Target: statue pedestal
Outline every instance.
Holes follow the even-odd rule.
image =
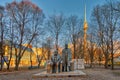
[[[74,71],[74,62],[72,60],[70,63],[70,70],[73,71]]]
[[[82,78],[86,78],[87,77],[86,73],[82,72],[84,71],[78,70],[74,70],[76,71],[63,72],[59,73],[55,74],[57,73],[50,74],[45,71],[35,74],[32,75],[32,80],[67,80],[65,79],[70,80],[71,80],[72,77],[73,79],[73,80],[78,77],[78,79],[81,79],[82,80],[82,79]],[[83,79],[84,80],[85,80],[87,79]]]
[[[70,61],[70,70],[72,71],[81,69],[85,69],[84,66],[84,60],[82,59],[73,59],[75,60]],[[53,68],[53,63],[49,60],[48,62],[47,60],[47,64],[46,69],[47,67],[46,71],[47,69],[47,73],[53,73]],[[61,73],[63,69],[63,63],[61,62],[60,64],[56,64],[56,65],[54,69],[55,70],[56,70],[54,73],[59,73],[60,72]],[[69,72],[68,70],[67,72]],[[68,67],[67,66],[67,68],[68,68]]]
[[[53,63],[49,60],[48,59],[46,67],[47,73],[52,73],[52,67]]]
[[[63,63],[61,61],[60,66],[60,72],[62,72],[62,65]]]
[[[50,66],[51,68],[50,64],[47,64],[47,73],[51,73],[51,69]]]

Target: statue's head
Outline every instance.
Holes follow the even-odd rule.
[[[56,49],[54,52],[54,55],[57,55],[58,53],[58,51]]]
[[[65,44],[65,49],[69,48],[68,47],[68,44]]]

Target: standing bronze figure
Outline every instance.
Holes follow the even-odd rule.
[[[70,71],[70,62],[72,58],[71,50],[68,48],[68,44],[65,44],[65,47],[62,52],[62,58],[63,66],[63,70],[61,71],[66,71],[64,72],[69,71]]]

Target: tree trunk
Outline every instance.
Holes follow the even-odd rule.
[[[8,64],[7,66],[7,70],[9,70],[10,69],[10,65]]]
[[[108,68],[108,59],[105,59],[105,68]]]
[[[7,64],[7,70],[11,69],[10,68],[10,64],[12,56],[11,54],[9,62],[5,64]]]
[[[73,45],[74,49],[74,60],[76,57],[76,52],[75,45],[75,41]]]
[[[99,56],[99,66],[101,66],[101,58]]]
[[[90,62],[90,68],[92,68],[93,63],[93,59],[91,57]]]
[[[112,56],[111,61],[112,65],[111,66],[112,71],[114,68],[114,63],[113,54],[114,56],[113,51],[113,45],[114,47],[113,42],[113,37],[112,39],[113,36],[112,34],[111,41],[111,58]]]
[[[111,53],[111,58],[112,56],[111,63],[112,63],[111,67],[112,71],[114,68],[114,64],[113,57],[113,53]]]
[[[30,61],[31,63],[31,69],[32,67],[32,60]]]
[[[32,53],[30,53],[30,57],[31,69],[32,67]]]
[[[38,64],[38,68],[40,68],[41,60],[40,60]]]
[[[2,59],[2,53],[1,56],[1,70],[0,68],[1,72],[3,68]]]
[[[91,60],[90,67],[91,69],[93,64]]]
[[[20,69],[19,68],[19,66],[20,60],[17,60],[16,58],[15,69],[16,70]]]
[[[15,68],[15,70],[18,70],[18,65],[20,64],[16,63]]]
[[[56,50],[58,50],[58,35],[56,35]]]
[[[40,61],[38,64],[38,68],[40,68]]]

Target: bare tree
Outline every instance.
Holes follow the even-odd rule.
[[[44,45],[44,42],[43,44],[42,41],[39,39],[42,37],[38,36],[34,38],[36,39],[33,40],[33,45],[35,48],[36,56],[38,64],[38,68],[40,68],[40,67],[42,60],[46,60],[46,56],[47,52],[48,51]],[[42,45],[42,47],[39,46]],[[42,44],[40,44],[41,42]]]
[[[14,34],[16,34],[14,38],[15,43],[17,48],[19,49],[17,50],[15,50],[16,61],[15,62],[15,70],[18,70],[19,64],[24,53],[27,48],[37,34],[44,17],[43,16],[42,10],[34,4],[28,1],[15,2],[14,0],[14,2],[7,4],[6,7],[8,13],[10,18],[11,18],[13,25],[14,27],[15,25],[15,29]],[[23,49],[23,44],[27,44],[28,45],[24,48]]]
[[[0,70],[2,70],[4,62],[6,63],[9,68],[8,62],[9,63],[8,59],[7,61],[8,57],[8,56],[5,55],[5,51],[6,45],[8,45],[6,38],[6,36],[8,33],[8,29],[7,24],[8,26],[9,21],[7,21],[6,17],[7,19],[6,14],[6,12],[5,7],[1,6],[0,7],[0,54],[1,60],[0,58],[1,62],[1,69]],[[11,57],[10,56],[10,58],[11,58]]]
[[[110,1],[108,5],[108,7],[107,11],[109,11],[109,14],[107,13],[104,15],[108,25],[109,35],[110,42],[110,46],[111,60],[112,65],[111,68],[113,71],[114,67],[114,58],[113,60],[114,56],[113,58],[115,51],[115,47],[114,42],[120,39],[117,37],[120,36],[115,33],[118,33],[119,26],[118,25],[120,17],[120,14],[118,13],[119,9],[117,10],[112,9],[117,5],[118,9],[120,6],[120,1],[119,3],[115,3],[111,1]],[[107,16],[107,14],[108,14],[108,15]]]
[[[69,34],[70,39],[73,45],[73,50],[74,60],[77,56],[76,55],[76,49],[77,45],[76,47],[78,35],[81,30],[82,26],[81,27],[82,20],[79,19],[78,16],[74,15],[71,15],[71,16],[67,18],[66,24]],[[68,36],[67,35],[67,37],[68,37]]]
[[[4,42],[3,44],[4,36],[4,28],[5,30],[4,21],[4,7],[2,6],[0,6],[0,55],[1,59],[0,57],[1,63],[0,61],[1,67],[0,65],[1,69],[0,69],[1,71],[3,67],[3,63],[2,60],[3,62],[4,49]]]
[[[84,32],[80,31],[77,36],[77,41],[76,39],[77,44],[76,47],[77,45],[76,50],[76,57],[77,55],[79,59],[83,59],[83,54],[84,56],[83,51],[83,35],[82,37],[83,33]]]
[[[46,51],[43,46],[40,48],[39,48],[36,46],[37,59],[38,63],[38,68],[40,68],[40,65],[42,61],[45,57]],[[38,51],[41,49],[42,50],[42,54],[40,56],[40,53]]]
[[[6,45],[8,46],[8,56],[9,54],[8,59],[10,60],[4,62],[7,64],[7,70],[11,69],[10,68],[10,65],[13,53],[13,48],[15,47],[13,39],[14,39],[14,34],[15,36],[14,31],[14,29],[12,25],[12,23],[10,19],[6,19],[8,20],[8,24],[7,22],[8,26],[6,26],[6,29],[8,29],[6,33],[7,33],[5,37],[5,38],[7,41]],[[8,18],[9,18],[9,17],[8,16]]]
[[[59,39],[59,35],[60,35],[65,22],[65,19],[63,15],[61,14],[59,15],[53,15],[48,18],[47,23],[46,22],[47,27],[45,27],[49,30],[48,31],[53,35],[51,36],[55,38],[55,46],[58,51],[58,45],[59,41],[58,43]]]
[[[109,2],[110,6],[111,4],[112,6],[111,5],[112,9],[118,12],[120,12],[120,1],[115,2],[110,0]],[[113,5],[114,5],[115,6],[113,6]]]
[[[45,46],[48,51],[47,52],[48,60],[50,60],[51,52],[52,44],[52,40],[49,36],[49,38],[47,38],[46,46]]]
[[[95,38],[94,37],[92,32],[89,36],[88,51],[90,60],[90,67],[92,68],[93,63],[95,54],[96,48],[97,47],[95,42],[94,41]]]
[[[105,19],[102,14],[102,10],[101,6],[97,5],[93,10],[93,13],[92,14],[94,22],[97,24],[98,28],[98,41],[99,39],[98,45],[100,46],[105,57],[105,68],[107,68],[108,58],[109,54],[108,51],[109,46],[108,42],[109,44],[108,39],[109,38],[105,37],[105,29],[104,31],[105,27],[106,23],[105,24]]]
[[[103,54],[101,48],[102,47],[97,47],[96,51],[96,55],[95,56],[97,60],[98,62],[99,60],[99,67],[101,64],[102,59],[103,61]]]
[[[110,57],[112,65],[112,70],[114,67],[113,62],[114,48],[114,43],[113,45],[114,41],[118,40],[117,39],[117,36],[119,35],[115,34],[117,31],[118,27],[117,27],[119,16],[116,12],[112,10],[112,5],[106,4],[105,4],[101,6],[96,6],[94,9],[93,14],[94,18],[97,22],[99,29],[98,27],[100,41],[100,45],[102,49],[103,53],[105,56],[105,68],[107,68],[107,64],[109,59],[109,55],[111,54],[111,59]]]

